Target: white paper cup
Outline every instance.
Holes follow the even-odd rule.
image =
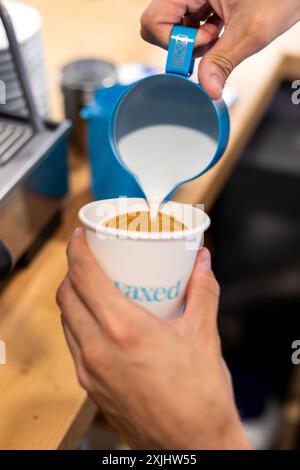
[[[122,293],[130,299],[137,302],[146,309],[161,318],[168,319],[175,318],[183,312],[187,285],[194,265],[198,250],[203,245],[204,233],[210,224],[210,219],[202,210],[191,205],[168,202],[162,205],[161,212],[172,215],[185,224],[189,228],[181,232],[148,232],[126,231],[104,226],[105,222],[121,213],[143,211],[149,211],[147,203],[144,199],[136,198],[119,198],[92,202],[83,207],[79,213],[79,218],[85,226],[87,241],[89,246],[97,261]]]

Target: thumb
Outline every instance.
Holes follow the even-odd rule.
[[[206,326],[216,329],[216,323],[220,288],[211,268],[211,256],[209,250],[206,248],[202,248],[199,253],[194,268],[188,287],[187,291],[186,306],[183,318],[184,322],[191,324],[198,329],[199,328],[203,329]]]
[[[212,98],[216,100],[221,98],[223,89],[227,79],[235,67],[245,59],[260,49],[260,42],[252,35],[250,36],[247,31],[245,33],[245,24],[233,22],[227,25],[223,34],[215,43],[204,56],[200,62],[198,72],[198,76],[199,82],[204,89]]]

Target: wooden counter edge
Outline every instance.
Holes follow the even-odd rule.
[[[72,450],[77,448],[83,435],[87,432],[92,421],[95,417],[97,413],[97,408],[95,404],[88,398],[86,398],[81,407],[70,426],[65,435],[61,441],[58,445],[57,450]]]

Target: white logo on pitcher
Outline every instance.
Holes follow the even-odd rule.
[[[172,65],[179,68],[183,66],[185,61],[186,52],[187,46],[188,40],[189,42],[189,37],[185,35],[177,35],[176,37],[176,41],[174,49],[174,54],[173,56]]]

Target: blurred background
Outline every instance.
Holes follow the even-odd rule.
[[[79,208],[91,199],[101,199],[121,195],[140,196],[141,192],[135,182],[115,160],[108,142],[108,122],[117,100],[132,82],[149,74],[164,70],[166,52],[144,42],[139,35],[139,19],[149,0],[24,0],[20,3],[6,0],[4,4],[10,14],[17,39],[15,51],[4,29],[0,30],[0,78],[4,94],[0,99],[0,338],[7,346],[7,364],[0,367],[0,387],[4,390],[0,405],[0,449],[48,449],[63,448],[102,449],[126,448],[126,444],[89,401],[77,383],[72,362],[63,337],[55,301],[55,291],[66,270],[65,246],[74,228],[78,225],[77,214]],[[300,449],[300,366],[292,363],[293,343],[300,340],[300,105],[293,94],[300,85],[300,54],[299,50],[300,24],[292,30],[236,69],[228,81],[224,97],[230,109],[232,131],[228,150],[217,166],[199,179],[185,185],[173,196],[175,200],[190,203],[204,203],[213,223],[205,241],[213,253],[213,268],[221,286],[219,324],[225,358],[232,373],[237,403],[246,431],[257,449]],[[24,66],[17,67],[19,56]]]

